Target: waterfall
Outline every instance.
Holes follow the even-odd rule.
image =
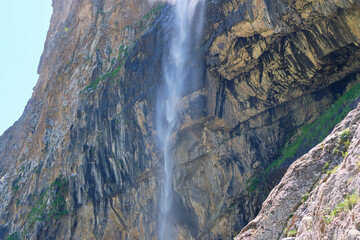
[[[187,89],[186,87],[197,80],[193,70],[196,59],[193,53],[195,49],[199,44],[203,22],[203,16],[205,0],[176,0],[174,8],[175,18],[174,23],[170,37],[168,49],[164,55],[163,68],[163,72],[165,83],[158,95],[157,118],[157,132],[164,159],[163,172],[163,179],[160,200],[159,240],[175,239],[175,226],[174,217],[176,210],[173,204],[173,189],[172,182],[174,165],[171,148],[173,141],[173,134],[176,126],[179,122],[176,106],[182,96]]]

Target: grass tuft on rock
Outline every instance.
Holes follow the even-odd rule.
[[[328,211],[327,214],[324,215],[324,221],[326,224],[330,224],[336,216],[340,215],[342,212],[349,211],[355,206],[358,201],[359,201],[360,197],[357,193],[353,193],[355,194],[347,195],[346,195],[345,199],[341,202],[338,203],[335,207],[333,211]]]

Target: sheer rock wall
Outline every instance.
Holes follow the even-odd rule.
[[[162,60],[173,22],[171,5],[150,4],[146,1],[117,1],[103,0],[57,1],[53,0],[54,11],[39,68],[40,78],[22,117],[0,137],[1,180],[0,185],[0,240],[14,231],[35,239],[157,239],[158,197],[161,181],[161,156],[156,145],[156,128],[155,124],[156,92],[162,81]],[[259,211],[263,200],[278,180],[274,179],[261,194],[248,191],[251,180],[277,158],[288,136],[305,123],[313,121],[343,92],[359,81],[360,57],[360,10],[359,1],[333,0],[326,1],[254,0],[239,1],[231,0],[207,1],[203,42],[193,50],[203,59],[193,68],[201,69],[197,79],[189,79],[193,84],[179,104],[178,110],[183,118],[174,137],[173,151],[176,164],[173,178],[178,213],[174,217],[178,227],[178,239],[232,239]],[[66,215],[57,217],[51,212],[52,197],[38,213],[34,209],[42,195],[58,177],[65,179],[66,185],[64,192]]]

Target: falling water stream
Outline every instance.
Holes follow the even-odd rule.
[[[169,42],[168,50],[164,57],[163,66],[163,72],[165,83],[164,87],[158,95],[158,99],[157,116],[158,120],[157,129],[159,141],[163,152],[164,161],[163,172],[163,180],[160,201],[159,238],[161,240],[175,239],[174,218],[174,214],[176,214],[176,208],[173,204],[173,190],[172,181],[174,164],[171,149],[174,131],[179,121],[176,106],[184,92],[187,86],[196,80],[196,74],[192,74],[191,66],[196,58],[193,53],[195,48],[199,43],[203,22],[203,12],[205,0],[176,0],[174,8],[175,19]]]

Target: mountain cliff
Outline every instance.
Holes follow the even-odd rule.
[[[173,7],[170,3],[121,0],[53,0],[53,13],[43,53],[38,70],[40,78],[21,118],[0,137],[0,239],[11,237],[23,239],[157,239],[157,234],[163,157],[156,143],[156,93],[164,80],[162,67],[164,53],[174,22]],[[301,128],[314,124],[337,99],[340,107],[325,121],[334,125],[354,106],[353,101],[359,94],[360,72],[360,2],[355,0],[275,0],[219,0],[206,2],[204,30],[200,46],[194,46],[193,52],[200,59],[195,67],[200,81],[185,93],[177,107],[181,122],[174,135],[172,150],[175,163],[173,182],[175,195],[174,207],[179,211],[172,217],[177,227],[175,239],[232,239],[259,212],[263,201],[271,190],[279,181],[293,160],[323,139],[316,138],[300,143],[294,154],[285,155],[285,149],[306,133]],[[332,129],[323,129],[319,135],[328,135]],[[341,97],[352,90],[351,97]]]
[[[360,171],[359,139],[360,135],[360,103],[334,130],[325,140],[292,164],[279,184],[272,191],[264,203],[259,215],[244,228],[236,240],[245,239],[281,239],[287,237],[286,239],[342,239],[355,240],[360,239],[360,195],[359,191]]]

